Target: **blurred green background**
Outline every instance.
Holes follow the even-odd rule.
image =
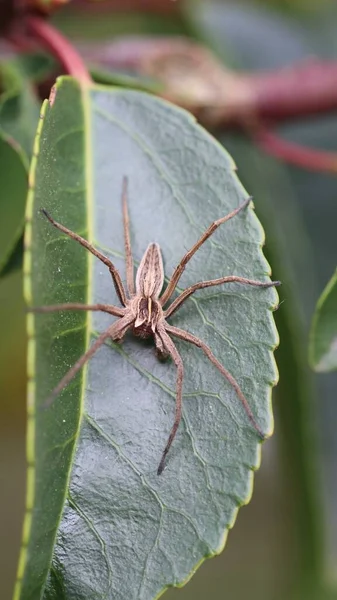
[[[251,503],[241,510],[224,552],[217,558],[205,562],[185,588],[166,592],[166,598],[195,599],[212,598],[280,600],[285,598],[318,599],[337,598],[337,514],[335,508],[337,501],[336,374],[314,376],[307,365],[308,332],[316,301],[336,267],[337,247],[337,176],[314,173],[283,165],[262,153],[239,134],[219,132],[218,137],[232,155],[238,167],[240,180],[254,197],[257,212],[266,231],[266,253],[272,265],[274,277],[282,279],[281,305],[276,317],[282,343],[276,354],[282,380],[274,394],[275,434],[263,447],[262,466],[255,479],[255,488]],[[54,22],[74,41],[107,41],[118,35],[133,33],[179,34],[188,35],[208,44],[228,66],[246,70],[271,69],[306,60],[313,56],[337,60],[337,3],[333,0],[280,0],[221,2],[191,0],[181,4],[181,12],[164,15],[141,12],[113,13],[88,12],[76,4],[64,7],[54,18]],[[25,497],[25,320],[21,274],[18,270],[0,279],[0,387],[1,409],[0,436],[0,533],[0,599],[11,598],[19,550]],[[284,137],[305,145],[337,151],[337,116],[331,115],[282,126],[279,131]]]

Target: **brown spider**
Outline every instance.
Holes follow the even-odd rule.
[[[81,244],[108,267],[122,308],[107,304],[86,305],[78,303],[68,303],[31,309],[40,312],[49,312],[61,310],[82,310],[103,311],[119,318],[102,333],[88,350],[70,369],[57,385],[44,405],[49,406],[58,394],[64,389],[83,366],[104,343],[107,338],[117,341],[121,341],[128,329],[132,328],[134,335],[144,338],[154,337],[157,354],[162,359],[171,356],[177,368],[175,419],[157,471],[158,475],[162,474],[166,456],[174,439],[181,419],[182,407],[182,390],[184,370],[182,358],[169,334],[189,342],[202,349],[205,354],[234,388],[252,424],[263,440],[265,436],[256,422],[247,400],[233,376],[223,367],[205,343],[195,336],[167,323],[167,319],[172,316],[193,293],[200,289],[227,283],[234,282],[265,288],[280,285],[279,281],[265,283],[237,276],[229,276],[197,283],[185,289],[164,311],[164,307],[170,299],[188,262],[199,248],[213,233],[219,226],[236,215],[248,205],[252,198],[249,198],[236,209],[211,224],[194,246],[186,253],[174,271],[165,291],[160,295],[164,280],[163,266],[160,246],[155,243],[150,243],[139,265],[134,284],[134,268],[130,240],[127,200],[127,177],[123,178],[122,197],[126,268],[127,294],[121,280],[119,272],[110,260],[82,237],[55,221],[45,209],[40,209],[53,226]]]

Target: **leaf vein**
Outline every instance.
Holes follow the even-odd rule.
[[[111,565],[109,559],[105,540],[100,534],[93,523],[82,508],[79,507],[72,497],[68,488],[68,492],[67,496],[69,504],[86,523],[89,528],[95,536],[99,542],[107,567],[108,571],[108,586],[107,591],[102,598],[108,598],[108,594],[112,588],[112,581],[113,575]]]

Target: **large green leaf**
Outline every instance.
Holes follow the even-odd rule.
[[[311,364],[316,371],[321,372],[327,372],[337,369],[337,270],[327,285],[318,301],[312,324],[309,351]]]
[[[61,313],[29,316],[28,461],[27,513],[15,598],[87,598],[149,599],[158,596],[169,585],[182,585],[204,558],[219,553],[225,544],[227,529],[233,526],[239,506],[250,500],[253,472],[260,463],[260,441],[231,386],[195,347],[177,342],[185,367],[183,419],[162,476],[157,477],[157,467],[173,421],[176,371],[172,362],[159,363],[152,345],[127,336],[123,345],[107,344],[92,358],[85,375],[74,380],[48,410],[38,410],[57,381],[110,322],[104,315]],[[248,195],[235,175],[232,159],[187,113],[142,92],[120,90],[96,86],[82,91],[71,78],[58,79],[54,104],[45,103],[31,176],[31,189],[27,217],[25,275],[25,294],[30,306],[68,301],[118,302],[108,271],[81,247],[52,228],[37,209],[44,207],[62,223],[92,240],[112,258],[124,277],[123,238],[120,195],[123,175],[128,175],[132,247],[137,265],[150,241],[161,244],[167,276],[209,223],[238,206]],[[262,430],[272,432],[271,388],[278,377],[272,353],[278,339],[271,311],[278,299],[275,290],[231,286],[201,291],[173,317],[171,322],[201,337],[240,383]],[[264,232],[250,207],[217,231],[192,260],[181,279],[181,289],[196,281],[232,273],[265,280],[270,270],[261,250]]]

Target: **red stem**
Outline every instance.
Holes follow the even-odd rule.
[[[328,172],[337,172],[337,153],[331,153],[312,149],[290,142],[284,141],[272,132],[264,128],[260,128],[252,135],[258,145],[267,153],[290,164],[313,171]]]
[[[231,126],[240,126],[252,116],[260,120],[278,122],[305,117],[337,110],[337,61],[327,61],[309,60],[270,72],[236,72],[225,68],[209,50],[187,39],[170,37],[150,38],[142,36],[124,37],[107,43],[90,46],[91,56],[95,56],[96,60],[111,67],[124,68],[131,68],[136,72],[152,77],[163,85],[163,95],[174,101],[179,102],[186,72],[190,80],[194,79],[195,85],[191,92],[187,89],[184,94],[185,106],[199,117],[200,108],[209,117],[214,125]],[[197,90],[208,88],[206,100]],[[192,92],[195,87],[197,93]]]
[[[304,117],[309,115],[323,113],[337,109],[337,61],[319,61],[314,59],[272,72],[262,74],[256,73],[244,76],[243,79],[249,87],[255,110],[261,118],[280,121],[292,118]]]
[[[34,39],[39,41],[51,52],[53,56],[59,60],[66,74],[73,76],[82,83],[87,84],[93,83],[86,67],[81,57],[71,43],[56,29],[43,18],[38,16],[27,16],[25,20],[28,30],[33,35]]]
[[[326,62],[310,61],[271,73],[234,73],[223,68],[207,50],[183,39],[141,39],[124,39],[99,48],[97,58],[111,65],[128,67],[159,80],[164,86],[163,96],[179,104],[183,100],[174,87],[185,74],[181,70],[182,57],[189,62],[188,74],[195,73],[195,83],[208,81],[211,95],[205,99],[191,96],[186,98],[186,107],[208,126],[219,127],[238,126],[247,131],[261,148],[273,156],[302,168],[318,171],[337,172],[337,154],[307,148],[281,139],[264,125],[265,119],[272,122],[302,117],[311,114],[325,113],[337,108],[337,62]],[[82,59],[75,48],[56,30],[41,17],[27,16],[26,21],[33,38],[43,43],[61,63],[66,72],[87,85],[91,79]],[[91,47],[91,57],[95,54]],[[215,84],[220,82],[219,90]]]

